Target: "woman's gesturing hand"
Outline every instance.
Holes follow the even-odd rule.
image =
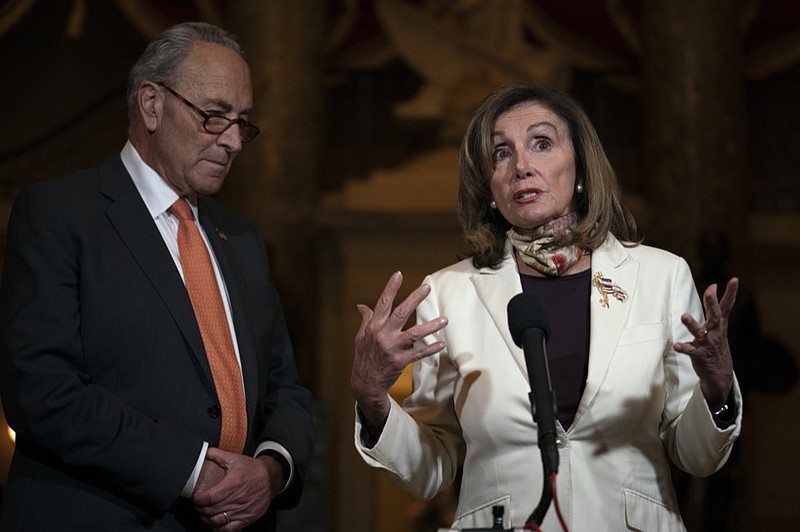
[[[430,294],[430,287],[424,284],[415,289],[405,300],[393,308],[395,298],[402,284],[403,278],[401,272],[395,272],[389,279],[373,310],[362,304],[356,306],[363,319],[355,337],[355,353],[351,381],[351,386],[362,418],[373,437],[379,436],[389,414],[390,406],[388,391],[397,380],[407,365],[440,351],[446,346],[439,340],[428,345],[416,344],[417,340],[441,330],[449,323],[445,317],[439,317],[422,324],[415,325],[403,331],[406,323],[419,304]]]
[[[674,345],[675,350],[691,357],[694,369],[700,380],[701,389],[707,401],[712,408],[720,407],[726,400],[733,386],[733,363],[727,336],[729,317],[735,301],[739,283],[738,278],[733,278],[728,281],[722,300],[717,300],[717,285],[713,284],[706,289],[703,296],[704,309],[707,317],[704,323],[699,323],[688,314],[683,314],[680,319],[694,337],[694,341],[687,343],[679,342]]]

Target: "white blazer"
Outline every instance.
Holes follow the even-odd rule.
[[[724,430],[717,429],[703,397],[689,358],[671,348],[675,341],[689,341],[692,337],[679,318],[686,311],[702,322],[702,307],[686,261],[666,251],[646,246],[626,248],[611,235],[592,255],[592,273],[601,272],[629,294],[623,303],[609,296],[607,308],[600,304],[600,293],[592,287],[590,307],[590,352],[586,387],[573,421],[567,432],[556,420],[560,461],[557,479],[557,500],[570,531],[684,530],[671,481],[669,460],[696,477],[710,475],[724,463],[741,428],[742,397],[737,383],[733,384],[737,410],[736,423]],[[541,455],[528,396],[530,389],[523,353],[512,341],[507,322],[507,302],[523,289],[510,248],[500,269],[475,269],[467,259],[425,278],[433,291],[417,309],[418,323],[443,315],[449,317],[448,327],[423,341],[444,340],[447,349],[413,365],[414,390],[402,407],[393,402],[386,426],[374,448],[366,448],[360,438],[362,428],[356,415],[356,447],[367,463],[383,470],[414,495],[429,499],[455,480],[463,448],[463,474],[454,528],[491,527],[493,505],[505,506],[505,528],[523,526],[539,501],[543,486]],[[562,530],[552,503],[541,526],[544,532]]]

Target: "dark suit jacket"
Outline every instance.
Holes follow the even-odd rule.
[[[0,512],[0,530],[78,530],[203,530],[190,503],[178,496],[194,466],[204,440],[216,447],[221,427],[216,391],[185,285],[138,191],[117,155],[99,167],[58,180],[34,184],[19,195],[12,210],[0,297],[0,359],[2,363],[2,400],[7,419],[17,433],[17,444]],[[299,385],[289,336],[262,240],[252,226],[214,200],[201,197],[199,204],[200,220],[210,240],[229,291],[246,389],[249,431],[244,454],[251,455],[260,442],[273,439],[289,450],[301,475],[272,503],[270,511],[253,530],[274,530],[274,508],[295,505],[302,489],[302,472],[314,441],[309,392]]]

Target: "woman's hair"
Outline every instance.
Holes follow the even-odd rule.
[[[138,112],[137,92],[142,82],[148,80],[174,85],[177,77],[180,73],[180,68],[192,50],[193,46],[196,42],[206,42],[220,45],[228,48],[245,57],[235,35],[216,26],[202,22],[186,22],[174,26],[165,31],[155,40],[149,43],[140,57],[131,69],[128,77],[127,94],[128,115],[131,120]]]
[[[469,124],[461,146],[459,165],[459,189],[457,211],[465,242],[463,257],[471,257],[475,267],[499,267],[505,253],[506,232],[511,226],[499,211],[490,207],[491,196],[490,183],[494,168],[493,156],[493,130],[500,115],[523,103],[537,103],[557,115],[566,123],[573,149],[577,183],[583,184],[583,193],[573,193],[573,205],[579,221],[565,244],[574,244],[588,251],[596,249],[602,244],[609,232],[624,242],[634,244],[642,242],[634,218],[621,202],[618,181],[591,122],[582,107],[569,95],[551,88],[528,84],[515,84],[501,87],[488,95],[475,112]]]

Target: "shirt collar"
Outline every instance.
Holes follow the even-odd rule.
[[[166,212],[179,196],[158,173],[145,163],[130,141],[127,141],[120,153],[122,163],[130,175],[151,216],[156,218]],[[196,217],[196,208],[190,204]]]

